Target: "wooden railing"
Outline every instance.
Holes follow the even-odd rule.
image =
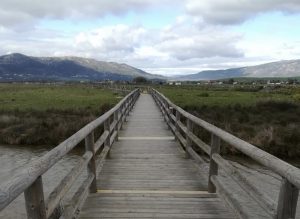
[[[32,162],[20,172],[13,176],[0,186],[0,211],[20,195],[24,191],[26,208],[28,218],[37,219],[43,219],[48,218],[55,213],[56,217],[67,218],[72,218],[76,213],[83,203],[89,192],[93,193],[97,192],[97,187],[96,178],[102,167],[105,159],[109,152],[112,144],[118,137],[118,132],[137,99],[140,91],[136,89],[129,94],[110,110],[97,119],[91,122],[69,138],[47,153],[38,159]],[[44,200],[43,184],[42,179],[43,174],[47,171],[73,149],[83,140],[85,140],[85,152],[81,158],[79,163],[75,166],[70,171],[50,194],[47,200]],[[63,207],[61,201],[79,176],[87,166],[88,173],[86,178],[73,195],[70,203],[66,203]],[[94,141],[96,128],[101,129],[100,137]]]
[[[231,194],[235,191],[228,192],[225,188],[218,174],[218,169],[220,168],[237,183],[242,187],[244,191],[258,203],[271,217],[280,219],[295,218],[300,185],[300,169],[287,163],[272,155],[262,150],[203,120],[185,111],[173,103],[167,97],[152,88],[151,93],[162,112],[165,120],[172,131],[187,153],[198,162],[202,163],[206,161],[193,149],[192,145],[199,148],[209,156],[209,161],[208,192],[213,193],[217,190],[224,195],[235,209],[239,209],[238,212],[243,218],[248,217],[242,213],[243,206]],[[278,203],[276,203],[262,191],[258,189],[227,160],[223,158],[220,154],[221,141],[225,142],[262,165],[268,168],[278,174],[282,177],[281,186],[279,193]],[[211,133],[211,144],[209,145],[204,142],[195,135],[193,131],[193,126],[197,126]],[[250,214],[249,218],[252,218]]]

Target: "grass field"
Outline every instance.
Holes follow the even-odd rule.
[[[164,86],[159,88],[159,90],[171,99],[175,103],[183,107],[191,108],[189,107],[208,106],[232,106],[237,104],[244,106],[252,106],[258,102],[263,101],[269,100],[280,101],[295,101],[299,100],[300,90],[298,89],[288,89],[284,88],[272,90],[260,90],[259,88],[251,87],[244,87],[246,88],[228,86],[220,87],[198,86],[185,86],[181,87],[177,86]]]
[[[68,110],[72,109],[81,108],[79,109],[86,108],[98,110],[103,104],[107,104],[111,105],[116,103],[117,101],[116,95],[110,91],[104,90],[98,87],[89,86],[85,85],[41,85],[11,84],[0,84],[0,111],[9,111],[17,109],[21,111],[35,110],[42,111],[50,109]]]
[[[119,101],[121,97],[111,91],[102,89],[91,85],[54,85],[10,84],[0,84],[0,143],[4,144],[27,145],[56,145],[77,131],[86,124],[101,115]]]
[[[277,156],[284,158],[299,158],[300,154],[300,102],[299,98],[300,94],[300,89],[296,87],[274,87],[270,88],[256,87],[239,87],[229,86],[225,87],[189,86],[184,87],[176,86],[164,86],[157,89],[168,97],[171,101],[193,114],[233,134]],[[198,135],[208,143],[210,138],[209,134],[201,129],[197,129]],[[232,148],[227,148],[223,151],[230,151],[235,152]]]

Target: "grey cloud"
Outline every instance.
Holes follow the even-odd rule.
[[[171,0],[121,0],[123,1],[115,0],[21,0],[1,0],[0,9],[0,26],[7,26],[18,25],[23,23],[30,22],[40,19],[47,18],[61,19],[68,18],[78,19],[92,17],[101,17],[110,14],[115,14],[117,15],[126,13],[129,11],[135,11],[139,12],[144,10],[145,8],[157,5],[162,5]]]
[[[238,0],[213,0],[215,1],[207,0],[187,0],[186,9],[189,14],[194,16],[201,17],[205,21],[209,23],[218,24],[237,24],[243,22],[248,19],[259,14],[267,12],[274,12],[274,11],[286,13],[286,14],[293,13],[300,13],[300,0]]]

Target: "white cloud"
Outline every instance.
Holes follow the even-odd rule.
[[[200,17],[206,22],[214,24],[237,24],[242,22],[261,13],[269,12],[278,11],[285,13],[300,13],[300,0],[212,0],[187,0],[186,7],[187,12],[193,16]]]

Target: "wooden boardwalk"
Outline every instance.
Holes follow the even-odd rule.
[[[176,140],[164,121],[161,113],[150,94],[141,94],[134,108],[119,134],[119,140],[114,143],[107,159],[97,179],[98,192],[89,195],[80,212],[79,218],[220,218],[235,218],[233,211],[215,193],[207,193],[207,180],[201,174],[201,172],[192,159],[187,158],[184,151]]]

